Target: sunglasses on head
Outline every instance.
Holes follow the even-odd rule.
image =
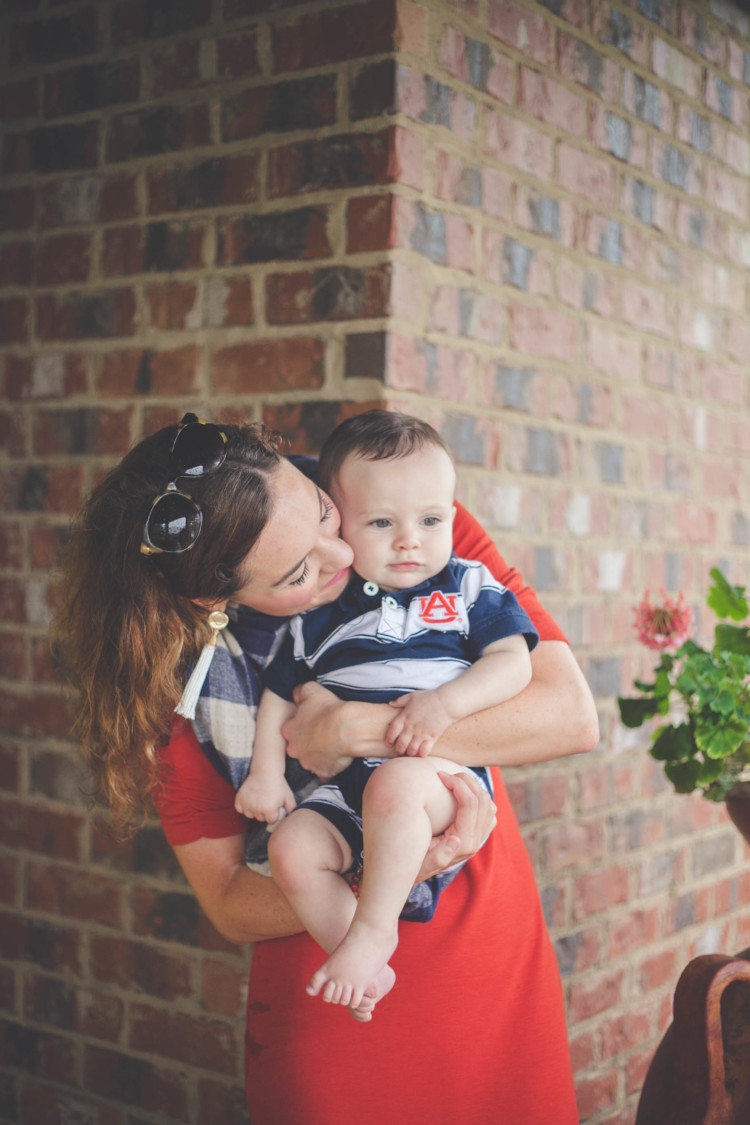
[[[174,471],[174,478],[153,501],[144,527],[140,551],[146,555],[165,553],[180,554],[192,548],[200,535],[204,515],[199,505],[186,493],[177,489],[177,481],[182,477],[203,477],[218,469],[226,460],[228,440],[226,434],[214,424],[203,421],[194,414],[188,413],[182,418],[170,449],[170,471]]]

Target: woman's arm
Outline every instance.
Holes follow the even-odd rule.
[[[520,765],[557,758],[594,749],[599,739],[598,717],[591,692],[567,643],[560,641],[541,641],[531,654],[533,674],[529,686],[511,699],[454,723],[442,734],[435,747],[435,753],[464,765]],[[296,715],[283,726],[288,754],[320,776],[333,776],[353,757],[394,755],[385,742],[385,731],[394,714],[388,704],[343,703],[321,686],[307,683],[294,695],[298,705]]]
[[[174,846],[174,851],[182,869],[205,914],[223,937],[232,942],[243,944],[300,933],[304,928],[272,879],[251,870],[244,865],[244,835],[215,839],[203,837],[187,844]]]

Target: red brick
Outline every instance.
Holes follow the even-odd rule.
[[[91,990],[76,989],[64,982],[53,978],[36,976],[27,981],[24,996],[24,1014],[27,1019],[66,1030],[72,1030],[91,1038],[106,1040],[112,1042],[118,1039],[124,1015],[124,1005],[120,998]]]
[[[610,921],[609,930],[608,957],[612,960],[616,959],[630,952],[634,949],[654,943],[659,933],[659,911],[657,907],[648,909],[633,910],[623,918],[617,918]]]
[[[0,789],[8,793],[18,793],[20,784],[20,748],[10,745],[0,745]]]
[[[35,192],[27,186],[22,188],[11,188],[0,191],[0,229],[18,231],[27,229],[33,225],[35,208]]]
[[[295,21],[272,28],[272,54],[275,72],[280,73],[350,61],[355,58],[388,52],[394,49],[395,6],[392,0],[369,0],[369,3],[354,5],[350,7],[298,16]]]
[[[568,1008],[569,1021],[573,1024],[597,1015],[619,1004],[622,998],[623,974],[621,969],[602,974],[587,974],[585,979],[571,984],[570,988]]]
[[[675,986],[681,971],[677,953],[673,948],[654,954],[644,959],[639,967],[638,976],[638,984],[642,993],[648,994],[665,985],[671,988]]]
[[[83,282],[88,279],[91,266],[92,242],[90,236],[70,234],[37,242],[34,263],[34,272],[35,280],[38,285],[59,285],[68,282]]]
[[[304,141],[271,149],[268,158],[268,198],[278,198],[305,192],[361,186],[373,186],[393,180],[391,158],[394,142],[394,130],[387,130],[376,134],[341,134],[316,140]]]
[[[157,351],[136,349],[106,353],[101,357],[95,386],[100,394],[117,397],[143,394],[188,395],[194,391],[201,357],[200,349],[192,345],[173,350]]]
[[[392,216],[393,200],[391,195],[357,196],[348,202],[346,215],[347,231],[346,253],[353,253],[383,250],[390,248],[393,222]]]
[[[601,1054],[603,1060],[608,1060],[614,1056],[639,1046],[650,1039],[655,1034],[655,1013],[646,1009],[632,1009],[601,1024]]]
[[[584,1121],[598,1112],[606,1109],[615,1103],[618,1091],[618,1075],[615,1069],[606,1074],[584,1080],[580,1078],[576,1084],[576,1098],[580,1120]]]
[[[258,179],[259,157],[256,152],[232,157],[208,160],[187,168],[183,167],[148,169],[149,213],[250,203],[258,199]]]
[[[326,401],[312,401],[287,405],[266,406],[263,411],[263,422],[272,429],[281,431],[289,443],[290,452],[314,454],[319,452],[324,440],[339,423],[352,416],[369,409],[384,409],[385,401],[356,402]]]
[[[609,103],[617,104],[620,98],[621,68],[612,58],[601,54],[583,41],[560,31],[558,35],[558,64],[560,75],[592,90],[601,96]]]
[[[413,188],[417,191],[424,191],[425,181],[426,146],[423,138],[407,128],[397,127],[391,133],[391,151],[387,177],[390,181]]]
[[[247,1096],[243,1085],[228,1086],[224,1083],[215,1082],[208,1079],[200,1078],[198,1085],[200,1103],[199,1120],[206,1121],[213,1119],[221,1121],[223,1125],[246,1125],[247,1117]]]
[[[628,898],[629,886],[629,870],[623,867],[610,867],[575,877],[574,888],[573,917],[576,922],[592,914],[604,912],[614,905],[626,902]]]
[[[58,564],[60,551],[66,537],[64,529],[53,527],[33,527],[30,532],[29,540],[30,558],[33,567],[41,569],[50,569]]]
[[[72,1093],[49,1086],[44,1086],[32,1079],[24,1084],[21,1093],[21,1112],[24,1120],[55,1125],[59,1122],[82,1120],[81,1114],[85,1113],[85,1120],[88,1125],[122,1125],[122,1120],[119,1109],[104,1106],[77,1089]]]
[[[132,408],[105,410],[83,408],[70,410],[40,410],[36,413],[34,436],[34,451],[42,456],[55,455],[103,454],[107,455],[124,454],[130,446]]]
[[[257,49],[257,32],[255,28],[244,30],[239,30],[232,35],[217,39],[216,45],[216,61],[217,77],[225,79],[248,77],[254,77],[260,74],[260,66]]]
[[[164,105],[157,107],[119,115],[112,118],[109,126],[106,155],[107,162],[116,162],[194,148],[209,144],[211,140],[209,110],[207,105],[191,105],[184,107]]]
[[[135,885],[131,893],[132,921],[132,933],[139,937],[154,938],[160,941],[171,941],[216,952],[227,953],[239,957],[242,951],[223,938],[213,927],[201,910],[192,894],[177,892],[159,892],[148,887]]]
[[[556,309],[512,303],[508,310],[510,343],[514,350],[573,364],[580,360],[580,333],[579,322],[566,313]]]
[[[36,115],[38,104],[38,79],[30,79],[6,84],[0,87],[0,121],[8,122]]]
[[[44,87],[44,109],[46,118],[68,116],[137,100],[140,89],[140,63],[138,58],[110,59],[105,63],[56,71],[45,76]]]
[[[248,980],[248,971],[245,965],[229,965],[223,962],[204,959],[202,967],[201,995],[202,1005],[207,1011],[230,1017],[238,1018],[243,1015],[246,1003]]]
[[[8,855],[1,855],[0,860],[0,902],[7,906],[16,906],[17,890],[20,884],[19,875],[20,860],[18,856]]]
[[[144,992],[166,1001],[173,1001],[190,997],[193,991],[191,966],[188,960],[164,952],[145,943],[111,936],[92,935],[90,939],[91,953],[91,971],[95,980],[127,990]]]
[[[551,179],[554,165],[554,142],[551,136],[520,120],[501,113],[494,113],[490,111],[487,115],[486,152],[492,158],[503,162],[511,168],[526,172],[543,179]]]
[[[4,345],[16,343],[25,343],[29,336],[29,323],[30,313],[29,302],[24,299],[12,297],[0,301],[0,345]]]
[[[32,64],[46,64],[68,58],[95,53],[99,44],[98,12],[95,6],[79,8],[73,14],[54,19],[40,20],[13,25],[10,29],[8,43],[9,60],[11,67]]]
[[[45,175],[57,172],[92,168],[96,165],[99,139],[99,122],[88,121],[80,124],[62,124],[31,129],[25,132],[6,133],[4,142],[3,171],[9,174],[35,173]]]
[[[437,396],[448,402],[464,402],[468,400],[472,364],[466,352],[398,334],[391,337],[388,349],[385,379],[388,386],[398,390],[415,391]]]
[[[588,864],[601,858],[603,853],[603,826],[601,821],[587,822],[580,821],[570,824],[561,824],[546,830],[543,835],[545,859],[545,873],[553,874],[567,867]]]
[[[333,253],[328,232],[329,208],[321,206],[300,208],[275,214],[232,217],[220,223],[217,255],[218,265],[252,264],[269,261],[295,261],[331,257]]]
[[[32,243],[27,241],[21,242],[12,242],[0,244],[0,286],[13,288],[30,285],[32,278]]]
[[[510,0],[490,0],[488,11],[488,29],[491,35],[532,58],[537,62],[546,65],[552,63],[554,39],[552,27],[544,16]]]
[[[115,5],[112,17],[112,41],[117,46],[124,46],[142,40],[150,40],[200,28],[205,28],[210,21],[211,15],[211,0],[196,0],[189,4],[173,4],[163,5],[156,9],[146,0],[123,0]]]
[[[28,677],[29,672],[26,639],[18,634],[0,633],[0,675],[12,680],[25,681]],[[0,581],[0,596],[2,596],[2,581]],[[2,774],[0,769],[0,788],[3,788],[1,780]]]
[[[211,382],[214,389],[228,393],[260,393],[266,391],[295,390],[305,388],[315,389],[322,386],[325,372],[325,346],[322,340],[306,337],[297,337],[232,345],[214,352],[211,367]]]
[[[40,808],[20,801],[6,800],[0,806],[3,814],[0,826],[0,839],[6,847],[20,847],[74,861],[81,859],[83,818],[78,814]]]
[[[157,271],[171,271],[200,268],[203,264],[204,247],[207,227],[203,222],[190,223],[180,222],[152,222],[145,227],[135,226],[112,228],[105,232],[102,256],[102,270],[105,276],[110,277]]]
[[[606,161],[574,148],[565,142],[561,142],[558,149],[558,179],[561,186],[572,193],[602,208],[610,210],[614,208],[617,188],[617,177],[616,168]]]
[[[360,268],[342,267],[323,268],[312,272],[270,274],[266,280],[266,318],[270,324],[288,324],[379,317],[387,315],[390,289],[390,266],[384,265]]]
[[[31,1028],[27,1025],[6,1020],[0,1024],[0,1052],[4,1065],[28,1071],[31,1065],[35,1074],[48,1081],[70,1086],[71,1080],[75,1081],[76,1067],[76,1045],[68,1039]],[[28,1120],[38,1120],[33,1116]]]
[[[155,97],[196,87],[206,80],[201,68],[201,43],[197,41],[181,41],[152,52],[149,57],[150,68],[152,76],[152,93]]]
[[[225,99],[221,107],[221,128],[223,140],[231,142],[270,133],[315,129],[335,124],[337,113],[336,77],[331,74],[260,87],[256,86]]]
[[[47,860],[43,863],[28,862],[25,892],[25,904],[29,908],[68,917],[81,922],[97,922],[106,926],[120,927],[122,920],[122,884],[82,869],[70,869],[61,867]]]
[[[143,1058],[87,1044],[85,1048],[84,1079],[85,1089],[95,1095],[132,1106],[141,1112],[161,1114],[182,1121],[188,1121],[188,1078],[173,1068],[162,1068]]]
[[[37,332],[39,339],[46,341],[117,337],[133,335],[135,330],[135,299],[132,289],[117,288],[106,290],[77,292],[39,297],[37,301]]]
[[[99,221],[110,222],[134,217],[137,213],[136,188],[136,177],[131,172],[107,176],[91,175],[81,178],[68,178],[45,183],[40,190],[40,224],[43,228],[85,224]]]
[[[230,1075],[235,1073],[237,1052],[236,1031],[234,1026],[227,1023],[175,1012],[167,1012],[161,1009],[131,1002],[129,1014],[129,1045],[136,1050],[150,1054],[177,1060],[190,1065]]]
[[[520,68],[519,107],[538,120],[553,127],[582,138],[586,138],[587,128],[587,102],[585,98],[552,79],[549,75],[543,74],[525,67]]]

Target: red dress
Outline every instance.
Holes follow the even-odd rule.
[[[578,1125],[568,1050],[561,987],[556,960],[544,923],[533,871],[498,770],[493,770],[499,823],[487,842],[442,895],[435,917],[428,924],[401,923],[399,945],[392,959],[398,982],[368,1024],[358,1024],[343,1009],[306,996],[304,986],[321,961],[321,950],[306,934],[257,943],[253,951],[247,1012],[246,1075],[251,1125],[336,1125],[349,1121],[370,1125]],[[246,823],[233,809],[234,792],[204,757],[187,726],[162,752],[173,768],[165,771],[166,786],[158,804],[167,839],[174,845],[239,834]],[[509,569],[481,527],[459,507],[454,530],[454,548],[458,556],[479,559],[517,595],[545,641],[565,638],[517,573]]]

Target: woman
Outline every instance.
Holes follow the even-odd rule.
[[[347,584],[351,551],[338,537],[338,514],[328,498],[256,427],[204,426],[189,414],[178,429],[168,428],[139,444],[94,492],[71,542],[65,573],[66,598],[54,633],[72,677],[81,689],[80,735],[100,793],[119,815],[133,817],[154,793],[168,839],[205,912],[225,938],[255,943],[248,1006],[246,1072],[252,1125],[322,1125],[355,1118],[364,1125],[409,1121],[419,1125],[484,1125],[494,1119],[508,1125],[573,1125],[576,1121],[559,978],[526,851],[496,770],[497,826],[489,840],[451,885],[429,925],[403,924],[397,959],[398,984],[366,1026],[305,995],[304,986],[321,956],[271,881],[243,864],[246,821],[234,811],[234,792],[183,722],[169,741],[172,716],[190,666],[208,635],[207,613],[232,603],[259,611],[246,644],[257,669],[273,641],[272,621],[334,600]],[[458,511],[453,545],[459,555],[479,559],[516,592],[540,633],[531,686],[511,701],[457,723],[439,739],[438,753],[464,765],[520,764],[590,749],[599,737],[593,700],[560,632],[468,514]],[[382,738],[392,710],[368,704],[341,703],[315,684],[304,686],[296,717],[284,728],[290,754],[321,777],[335,775],[354,755],[387,754]],[[424,877],[475,851],[486,829],[488,812],[470,781],[450,780],[459,806],[456,824],[437,842],[422,873]]]

